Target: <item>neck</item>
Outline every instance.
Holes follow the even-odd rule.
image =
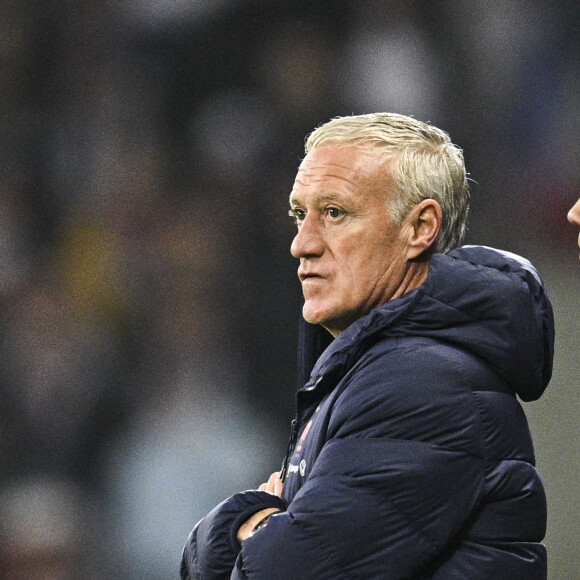
[[[415,261],[410,262],[410,266],[405,272],[401,282],[389,300],[395,299],[404,294],[417,288],[424,283],[427,278],[429,270],[430,260]]]

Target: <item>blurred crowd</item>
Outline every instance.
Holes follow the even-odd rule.
[[[73,0],[29,2],[2,0],[0,16],[0,580],[139,579],[176,578],[182,545],[195,522],[229,493],[259,485],[281,463],[294,402],[297,322],[300,309],[300,290],[289,249],[294,227],[287,215],[287,200],[308,131],[334,116],[385,110],[412,115],[446,130],[463,149],[474,188],[468,242],[494,245],[526,255],[556,274],[555,261],[578,271],[575,233],[566,226],[566,212],[579,196],[578,133],[580,83],[576,3],[571,0],[416,1],[334,0],[279,2],[264,0]],[[552,286],[567,293],[570,285],[559,279]],[[537,416],[538,430],[552,419]],[[576,439],[567,448],[571,453],[580,446]]]

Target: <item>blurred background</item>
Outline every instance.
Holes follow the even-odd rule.
[[[473,183],[468,242],[495,246],[525,255],[538,266],[554,303],[557,327],[556,363],[552,383],[542,400],[525,405],[548,495],[550,579],[578,578],[580,502],[580,399],[580,267],[577,244],[578,230],[567,223],[566,213],[580,195],[578,165],[580,97],[577,2],[564,0],[417,1],[331,0],[281,2],[260,0],[4,0],[0,5],[0,579],[17,580],[127,579],[148,580],[176,578],[184,539],[198,519],[229,494],[258,485],[280,466],[294,409],[297,325],[301,295],[289,246],[295,229],[287,215],[287,199],[302,155],[305,135],[333,116],[384,110],[408,114],[444,129],[462,147]]]

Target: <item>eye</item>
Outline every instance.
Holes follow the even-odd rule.
[[[289,210],[288,215],[293,218],[296,225],[298,225],[305,219],[306,213],[303,209],[297,208],[293,208]]]
[[[341,209],[334,207],[330,206],[332,207],[327,207],[325,210],[326,215],[332,220],[335,221],[343,217],[344,213]]]

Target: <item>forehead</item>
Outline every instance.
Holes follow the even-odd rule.
[[[356,147],[352,145],[324,145],[313,149],[306,155],[299,168],[289,201],[299,201],[302,197],[318,193],[326,196],[334,194],[353,195],[367,193],[385,184],[389,174],[385,161],[376,149],[369,147]]]

